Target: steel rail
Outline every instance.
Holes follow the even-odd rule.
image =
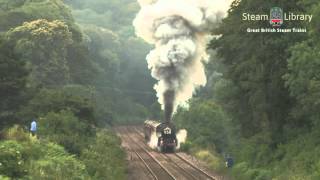
[[[202,173],[202,174],[206,175],[206,177],[210,178],[208,179],[216,180],[216,178],[208,174],[208,173],[197,167],[192,163],[188,161],[188,160],[184,158],[180,155],[176,153],[174,153],[175,155],[183,161],[190,165],[191,166],[195,169]]]
[[[157,163],[171,178],[171,179],[176,180],[177,180],[170,172],[167,168],[163,166],[161,162],[160,162],[145,148],[138,143],[131,137],[128,135],[125,136],[130,137],[128,138],[132,140],[131,141],[136,143],[136,145],[138,145],[147,155],[151,157],[151,159]],[[126,127],[126,131],[129,132],[129,131]]]
[[[170,155],[165,154],[161,154],[162,156],[167,157],[170,161],[171,162],[182,171],[190,177],[195,180],[198,180],[198,178],[196,177],[187,170],[186,168],[182,167],[170,157],[168,156]]]
[[[176,156],[187,164],[189,165],[195,169],[199,172],[203,174],[210,179],[215,180],[217,179],[212,176],[208,174],[208,173],[197,167],[192,163],[184,158],[180,155],[176,153],[173,154]],[[135,127],[134,127],[135,131],[141,136],[144,137],[141,135],[141,131],[140,131]]]
[[[154,180],[158,180],[157,176],[156,175],[153,171],[145,161],[140,155],[137,151],[132,148],[129,149],[134,152],[144,165],[147,169],[154,179]],[[118,131],[123,132],[123,131],[118,128]],[[123,133],[124,136],[129,136],[127,135],[126,135]]]
[[[187,170],[184,168],[180,166],[173,160],[171,160],[173,159],[166,154],[162,154],[161,152],[161,156],[165,157],[163,158],[167,157],[170,161],[171,162],[182,171],[187,174],[187,175],[193,179],[197,180],[198,178],[193,175]],[[143,137],[143,135],[142,135],[140,130],[138,130],[135,126],[134,129],[138,134],[139,136]],[[193,166],[190,167],[194,168]],[[188,162],[187,164],[189,165]]]
[[[152,177],[156,180],[158,180],[157,176],[156,175],[150,167],[149,165],[148,167],[148,165],[145,161],[139,154],[139,153],[134,150],[135,153],[143,163],[150,173],[151,173]]]

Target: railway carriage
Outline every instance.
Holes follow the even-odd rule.
[[[176,131],[175,126],[171,123],[161,123],[157,121],[149,120],[148,120],[144,122],[144,132],[145,138],[147,142],[150,142],[151,138],[151,136],[155,134],[157,138],[157,148],[162,152],[174,152],[177,145]]]

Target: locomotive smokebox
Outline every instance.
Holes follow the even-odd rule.
[[[165,118],[165,123],[170,123],[172,117],[174,100],[175,96],[175,92],[173,90],[169,90],[164,93],[164,100],[165,104],[164,108]]]

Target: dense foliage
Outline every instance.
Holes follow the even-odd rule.
[[[227,118],[222,109],[211,100],[202,100],[199,99],[192,101],[191,106],[187,111],[182,109],[178,112],[178,116],[175,118],[175,122],[179,125],[180,128],[184,128],[188,129],[188,133],[192,135],[188,140],[193,142],[196,146],[200,145],[209,149],[216,150],[219,152],[221,152],[226,149],[227,144],[229,136],[225,127],[227,123]]]
[[[110,147],[116,145],[120,146],[120,139],[115,137],[109,132],[105,130],[97,132],[97,137],[95,141],[92,145],[85,149],[81,155],[81,158],[85,164],[87,168],[89,174],[95,179],[125,179],[126,176],[123,173],[126,168],[126,165],[123,160],[122,160],[124,156],[124,152],[116,148],[105,148]]]
[[[72,10],[72,13],[79,24],[84,34],[85,43],[88,46],[91,59],[97,64],[99,73],[96,77],[97,80],[95,85],[97,92],[103,96],[103,101],[98,101],[99,106],[110,106],[114,114],[114,118],[118,121],[127,121],[132,122],[144,119],[149,116],[148,109],[156,100],[154,90],[152,89],[154,82],[150,75],[145,58],[150,48],[147,44],[135,36],[132,24],[133,19],[140,8],[137,2],[133,0],[107,0],[109,1],[99,0],[88,1],[84,0],[74,1],[65,0]]]
[[[211,62],[207,65],[208,86],[200,91],[197,100],[193,100],[188,111],[182,110],[176,114],[177,125],[188,128],[191,142],[186,143],[196,155],[200,148],[211,150],[212,156],[220,158],[231,156],[235,159],[235,165],[231,170],[231,175],[236,179],[242,180],[255,179],[319,179],[319,151],[319,90],[319,45],[318,41],[319,15],[319,3],[311,0],[283,1],[265,1],[261,2],[250,0],[235,0],[232,5],[226,17],[219,28],[214,30],[213,34],[221,34],[220,38],[213,39],[209,47],[213,50]],[[257,28],[270,26],[267,21],[240,21],[242,13],[262,14],[276,6],[281,7],[286,12],[296,12],[312,14],[314,18],[311,23],[303,23],[292,21],[286,21],[282,27],[307,27],[309,33],[246,33],[246,28]],[[208,102],[217,106],[209,109],[202,106]],[[217,164],[211,165],[220,171],[221,165]],[[217,109],[221,109],[223,115],[217,116]],[[207,147],[211,142],[215,144],[214,148]],[[202,138],[204,143],[194,146]],[[214,131],[207,135],[208,128]],[[214,152],[221,152],[220,156]]]
[[[6,41],[14,44],[14,52],[19,55],[20,59],[24,60],[32,65],[32,72],[30,76],[35,83],[40,84],[46,86],[59,86],[67,84],[70,80],[70,74],[68,65],[66,59],[67,54],[66,49],[72,42],[72,35],[68,28],[68,26],[61,21],[54,21],[50,22],[46,20],[34,20],[36,21],[27,22],[22,25],[8,31],[6,37]]]
[[[111,55],[119,52],[119,45],[116,50],[102,44],[114,43],[106,33],[95,39],[103,42],[95,47],[91,46],[86,35],[76,23],[70,10],[63,1],[59,0],[48,1],[44,0],[31,1],[21,0],[14,1],[8,0],[0,0],[0,94],[1,98],[0,109],[0,179],[125,179],[124,153],[120,146],[119,140],[108,127],[116,121],[117,113],[112,111],[119,107],[112,105],[118,97],[122,97],[117,106],[121,107],[124,103],[127,107],[134,106],[128,114],[132,115],[137,112],[140,117],[146,116],[147,112],[145,107],[137,103],[137,107],[127,93],[124,97],[122,92],[100,90],[104,85],[117,84],[116,80],[111,75],[118,71],[116,64],[120,63]],[[38,128],[36,137],[30,136],[28,131],[32,119],[37,120]]]
[[[134,123],[148,118],[161,118],[162,115],[152,87],[154,83],[147,68],[145,57],[151,47],[135,36],[131,23],[139,7],[135,0],[32,0],[0,0],[0,179],[125,179],[125,154],[120,148],[120,141],[109,129],[110,125],[127,122]],[[261,179],[275,179],[279,180],[296,179],[320,179],[320,120],[319,106],[320,90],[320,45],[319,41],[320,3],[314,0],[271,0],[267,1],[235,0],[219,28],[215,29],[211,34],[220,36],[212,40],[209,46],[212,56],[211,61],[205,66],[209,84],[197,92],[197,97],[191,100],[188,108],[179,108],[174,118],[177,127],[188,129],[189,140],[180,148],[208,162],[211,167],[222,172],[229,172],[236,180]],[[263,14],[275,6],[279,6],[287,11],[312,14],[313,18],[311,23],[284,22],[283,27],[306,26],[309,33],[246,33],[246,28],[270,26],[266,21],[241,21],[242,12]],[[38,123],[37,137],[31,137],[28,132],[30,121],[35,118]],[[224,158],[229,156],[234,157],[235,165],[229,170],[224,167]]]
[[[125,167],[123,159],[124,157],[124,152],[119,149],[119,139],[108,130],[99,130],[96,137],[90,136],[94,142],[83,141],[87,134],[79,135],[70,135],[76,131],[69,127],[68,132],[70,137],[67,138],[62,130],[58,130],[61,132],[56,132],[52,135],[53,130],[47,134],[45,134],[42,128],[41,133],[42,141],[36,138],[31,136],[22,128],[18,126],[13,126],[15,127],[3,131],[4,140],[0,142],[0,174],[5,177],[11,178],[32,179],[103,179],[107,178],[114,179],[125,179]],[[79,156],[73,155],[65,151],[66,148],[70,153],[70,148],[72,145],[81,151],[81,159]],[[69,140],[68,144],[64,144],[64,142]],[[69,123],[69,119],[63,123]],[[87,146],[82,147],[83,143]],[[76,136],[78,137],[72,140]],[[61,146],[55,143],[63,145]]]
[[[18,109],[20,107],[20,103],[23,95],[23,89],[25,88],[27,79],[28,72],[25,66],[25,62],[17,58],[15,54],[11,50],[10,46],[5,45],[1,38],[0,39],[0,96],[1,101],[0,106],[1,111],[0,112],[0,127],[9,122],[4,121],[7,118],[11,118]]]
[[[61,179],[64,179],[66,173],[72,179],[85,179],[89,177],[86,171],[85,165],[72,155],[68,154],[63,147],[53,143],[48,143],[39,141],[29,136],[29,134],[25,132],[20,128],[16,127],[12,128],[7,131],[6,140],[0,142],[0,160],[1,164],[0,169],[0,173],[5,176],[13,178],[36,179],[52,179],[53,177]]]

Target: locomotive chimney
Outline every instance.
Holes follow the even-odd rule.
[[[164,93],[164,100],[165,104],[164,108],[165,118],[165,123],[170,123],[172,116],[173,110],[174,106],[173,108],[174,98],[175,94],[173,90],[169,90]]]

